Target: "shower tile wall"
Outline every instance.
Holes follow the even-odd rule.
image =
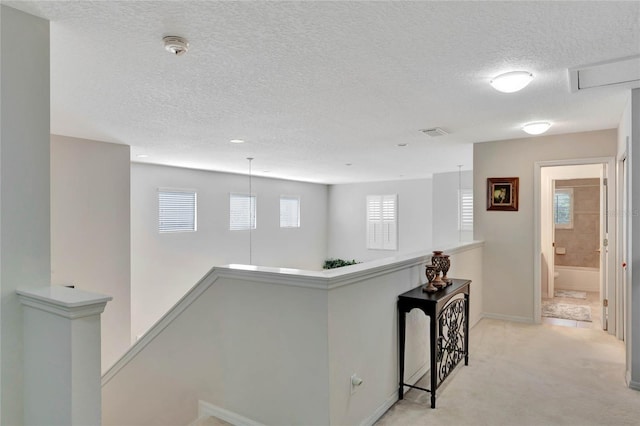
[[[555,236],[556,247],[563,247],[567,250],[565,255],[555,254],[555,265],[599,268],[599,214],[600,206],[599,179],[590,179],[557,180],[556,188],[573,188],[574,206],[573,229],[555,229]]]

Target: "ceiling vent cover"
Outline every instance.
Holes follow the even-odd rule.
[[[426,129],[419,130],[422,132],[427,135],[431,137],[437,137],[447,135],[448,133],[442,129],[438,127],[434,128]]]
[[[600,87],[617,85],[626,86],[630,88],[636,88],[640,87],[640,55],[627,57],[569,69],[570,88],[571,92],[577,92],[581,90]]]

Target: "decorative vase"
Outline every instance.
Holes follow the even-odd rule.
[[[432,262],[435,268],[436,272],[436,277],[434,280],[434,285],[437,287],[442,287],[446,286],[446,283],[441,280],[440,275],[440,271],[441,273],[443,269],[442,267],[442,263],[443,257],[441,253],[434,252],[434,254],[432,257]]]
[[[440,262],[441,262],[441,267],[443,274],[442,280],[448,284],[452,281],[447,277],[447,273],[449,270],[451,265],[450,256],[448,255],[443,255]]]
[[[431,265],[426,265],[426,276],[428,281],[428,285],[424,287],[423,286],[423,291],[430,292],[436,292],[438,289],[434,286],[433,281],[435,279],[436,275],[436,270],[435,266]]]

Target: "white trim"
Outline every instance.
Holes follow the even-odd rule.
[[[139,339],[128,351],[105,372],[102,377],[101,386],[105,386],[113,377],[133,359],[167,327],[179,316],[218,279],[218,275],[214,273],[215,268],[208,273],[188,292]]]
[[[534,323],[534,319],[526,317],[514,316],[500,314],[490,313],[483,313],[481,317],[483,318],[514,322],[523,323]]]
[[[398,400],[398,392],[396,389],[392,394],[388,396],[382,404],[369,416],[363,420],[360,424],[360,426],[373,426]]]
[[[100,315],[104,310],[107,303],[113,299],[113,297],[60,286],[48,286],[34,289],[17,289],[16,292],[19,300],[22,304],[31,308],[54,314],[69,319],[76,319],[91,316]]]
[[[631,380],[630,381],[629,379],[627,383],[629,388],[638,391],[640,391],[640,382]]]
[[[390,394],[380,406],[374,410],[374,412],[360,423],[360,426],[371,426],[385,414],[398,400],[398,391],[397,389],[391,394]],[[407,384],[414,385],[424,376],[429,372],[429,364],[425,363],[421,368],[408,379],[404,382]]]
[[[534,163],[534,206],[534,247],[533,254],[534,276],[534,287],[533,291],[534,303],[533,322],[538,323],[542,323],[541,310],[541,298],[542,300],[541,287],[542,283],[541,278],[540,262],[541,244],[540,238],[541,230],[540,204],[541,192],[541,168],[552,166],[564,166],[590,164],[607,164],[607,176],[610,186],[615,180],[615,157],[612,156],[608,157],[600,157],[556,160],[538,161]],[[609,240],[616,239],[616,244],[610,244],[609,247],[617,253],[617,229],[613,230],[610,229],[609,236]],[[608,272],[609,276],[610,286],[615,287],[616,283],[615,276],[611,280],[611,272]],[[611,253],[612,261],[609,269],[614,269],[615,253]],[[613,320],[614,326],[609,328],[609,333],[614,335],[615,331],[615,320]],[[610,306],[614,305],[612,311],[616,316],[615,303],[609,300]],[[614,195],[615,198],[615,192],[610,189],[609,196]],[[610,221],[610,228],[617,225]],[[610,204],[610,207],[616,203]]]
[[[212,416],[230,423],[235,426],[264,426],[263,424],[238,414],[204,401],[200,400],[198,402],[198,418]]]
[[[229,265],[213,268],[136,342],[102,377],[102,386],[106,385],[117,373],[133,359],[168,326],[177,318],[201,295],[220,278],[234,279],[265,283],[275,285],[283,285],[315,289],[328,291],[340,287],[387,274],[414,266],[421,266],[429,261],[431,253],[425,251],[402,256],[387,258],[325,271],[315,271],[247,265]],[[450,254],[457,254],[483,246],[485,242],[479,241],[452,247],[446,251]]]

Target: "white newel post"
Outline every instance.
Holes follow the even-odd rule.
[[[24,417],[25,425],[101,425],[101,348],[100,315],[112,297],[59,286],[52,286],[34,289],[16,290],[23,306],[24,328]]]

